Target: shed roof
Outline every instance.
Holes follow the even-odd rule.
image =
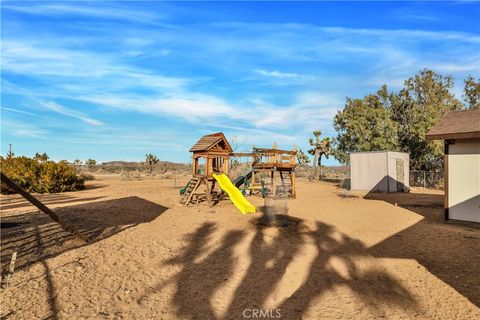
[[[449,139],[457,139],[480,138],[480,109],[469,109],[471,110],[453,111],[448,113],[427,133],[426,138],[430,140]]]
[[[197,142],[190,150],[190,152],[196,152],[207,151],[218,144],[222,141],[224,141],[225,145],[226,151],[231,152],[232,152],[232,149],[227,140],[222,132],[217,132],[219,133],[215,133],[203,136]]]

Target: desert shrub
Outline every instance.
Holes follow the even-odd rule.
[[[70,167],[66,161],[61,161],[57,163],[53,161],[41,161],[23,156],[21,157],[8,157],[6,158],[0,157],[0,163],[2,172],[18,185],[29,192],[50,193],[81,190],[85,187],[83,179],[77,175],[74,168]],[[1,187],[1,193],[6,194],[14,192],[2,184]]]
[[[164,179],[174,179],[175,177],[175,173],[169,172],[167,172],[163,174],[162,177]]]
[[[95,179],[94,175],[82,172],[82,173],[79,174],[80,178],[84,180],[85,181],[91,181],[95,180]]]
[[[124,180],[129,180],[131,179],[130,175],[130,171],[125,170],[123,171],[122,171],[121,175],[121,179]]]

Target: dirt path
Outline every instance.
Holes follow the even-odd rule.
[[[2,222],[10,227],[2,229],[2,266],[6,264],[12,251],[17,248],[19,270],[13,275],[11,287],[2,291],[2,316],[12,319],[80,319],[85,318],[118,319],[238,319],[251,317],[254,309],[260,309],[272,318],[280,314],[282,319],[351,319],[394,318],[469,319],[480,318],[480,229],[473,226],[448,225],[442,222],[442,193],[419,189],[411,194],[367,195],[346,193],[327,183],[299,181],[298,198],[289,202],[290,212],[294,222],[282,229],[258,227],[257,216],[242,216],[227,199],[212,208],[205,206],[183,207],[178,204],[178,191],[171,180],[122,181],[111,177],[89,182],[91,188],[80,192],[40,196],[49,206],[95,241],[85,247],[77,243],[48,219],[16,196],[2,196]],[[259,197],[249,197],[254,205],[261,206],[264,200]]]

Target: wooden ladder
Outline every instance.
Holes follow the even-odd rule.
[[[180,203],[183,204],[187,205],[190,201],[191,200],[195,190],[196,190],[201,182],[201,179],[195,177],[191,179],[185,191],[180,200]]]

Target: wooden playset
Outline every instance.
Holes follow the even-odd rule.
[[[214,201],[218,201],[219,193],[215,191],[215,180],[212,173],[228,173],[229,159],[233,150],[222,132],[202,136],[195,145],[190,150],[192,153],[192,166],[193,170],[191,179],[184,188],[180,190],[181,196],[180,204],[197,203],[206,199],[211,206]],[[199,162],[203,159],[205,162],[203,168],[200,168]],[[201,191],[203,186],[204,192]]]
[[[254,147],[251,153],[233,153],[231,147],[222,132],[202,136],[190,150],[192,154],[192,177],[185,187],[180,190],[181,198],[180,203],[187,205],[207,200],[209,205],[216,203],[227,193],[229,197],[242,213],[250,212],[255,209],[243,196],[238,188],[244,185],[244,191],[248,189],[252,193],[271,194],[275,195],[282,194],[292,197],[296,197],[295,185],[296,149],[290,150],[284,150],[278,149],[275,143],[272,149],[258,148]],[[239,177],[232,182],[228,177],[230,157],[252,157],[251,169],[247,174]],[[218,183],[219,190],[215,190]],[[201,165],[200,161],[205,161]]]
[[[269,187],[269,193],[276,195],[284,193],[293,198],[296,198],[295,178],[296,156],[296,149],[294,146],[294,150],[282,150],[277,148],[277,144],[275,143],[272,149],[258,148],[254,147],[251,154],[246,154],[247,156],[251,156],[253,158],[252,169],[252,175],[249,188],[250,189],[255,192]]]

